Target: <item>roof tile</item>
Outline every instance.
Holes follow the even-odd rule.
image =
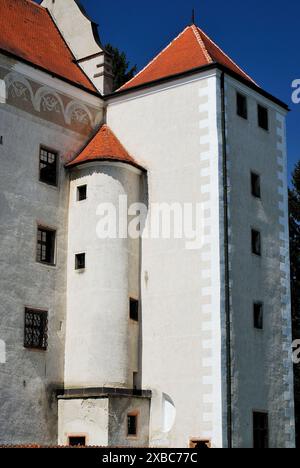
[[[218,47],[201,29],[194,25],[188,27],[159,54],[140,72],[131,80],[124,85],[120,90],[125,90],[164,78],[189,71],[193,69],[208,65],[212,63],[218,63],[225,66],[249,81],[254,82],[239,66]]]
[[[74,57],[52,19],[50,14],[47,9],[29,0],[0,0],[0,50],[10,53],[35,65],[49,72],[57,75],[81,86],[89,90],[96,91],[96,89],[82,70],[74,61]]]

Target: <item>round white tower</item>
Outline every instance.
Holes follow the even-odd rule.
[[[71,165],[68,261],[65,375],[65,387],[78,389],[106,387],[121,388],[133,388],[133,375],[138,372],[138,323],[130,320],[129,309],[130,299],[139,300],[140,256],[140,240],[129,239],[119,230],[120,226],[126,227],[128,223],[128,213],[125,205],[127,196],[128,206],[141,201],[143,171],[133,166],[132,161],[115,157],[118,161],[98,156],[93,158],[91,148],[87,147],[85,156],[80,155]],[[110,233],[108,239],[99,234],[105,217]],[[110,131],[106,127],[103,131],[102,138]],[[97,144],[97,154],[102,154]],[[119,152],[114,147],[112,151]]]

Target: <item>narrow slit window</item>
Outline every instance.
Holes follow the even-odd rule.
[[[264,317],[263,304],[258,302],[259,303],[254,303],[253,307],[254,323],[254,328],[259,330],[263,330],[264,321]]]
[[[48,342],[48,315],[47,311],[42,311],[26,308],[25,311],[24,336],[24,347],[30,349],[47,350]]]
[[[77,187],[77,201],[83,201],[87,199],[87,185],[84,185]]]
[[[258,123],[259,127],[267,131],[269,130],[269,118],[268,109],[265,107],[261,105],[258,105]]]
[[[77,270],[81,270],[85,269],[86,265],[86,257],[85,253],[79,253],[81,254],[76,254],[75,259],[75,269]]]
[[[258,256],[261,256],[262,252],[261,245],[261,233],[258,231],[253,229],[252,232],[252,253]]]
[[[134,299],[130,298],[130,319],[137,322],[139,321],[139,301]]]
[[[136,437],[137,435],[137,430],[138,418],[137,414],[128,414],[127,419],[127,433],[128,437]]]
[[[237,93],[237,115],[241,117],[246,120],[248,119],[248,112],[247,97],[244,95],[240,93]]]
[[[58,156],[57,152],[52,151],[42,147],[40,149],[40,162],[39,160],[40,168],[39,167],[40,175],[40,181],[53,186],[57,186],[58,174]]]
[[[261,198],[261,187],[260,176],[257,174],[252,172],[251,175],[251,185],[252,195],[256,198]]]
[[[56,235],[56,231],[42,227],[38,227],[37,238],[37,262],[51,265],[55,265],[55,249]]]
[[[265,449],[269,448],[269,430],[268,413],[254,412],[253,415],[253,447],[256,449]]]

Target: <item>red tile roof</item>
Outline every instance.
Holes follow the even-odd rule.
[[[29,0],[0,0],[0,50],[10,53],[35,65],[49,72],[64,78],[85,88],[92,91],[96,91],[96,89],[78,65],[74,61],[74,57],[64,40],[51,17],[49,12],[44,8]]]
[[[125,90],[163,78],[189,71],[209,64],[218,63],[225,66],[249,81],[255,83],[242,69],[219,48],[201,29],[194,25],[188,27],[172,42],[138,74],[131,80],[124,85],[120,90]]]
[[[123,162],[139,168],[141,168],[127,151],[112,131],[107,125],[103,125],[82,151],[74,160],[67,164],[67,167],[72,167],[86,163],[96,161],[114,161]]]

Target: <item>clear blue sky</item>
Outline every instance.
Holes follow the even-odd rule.
[[[299,29],[300,13],[300,0],[281,1],[277,0],[253,0],[249,3],[238,0],[154,0],[150,1],[132,0],[127,1],[121,0],[104,1],[100,0],[81,0],[90,16],[99,24],[101,39],[104,44],[108,42],[125,51],[131,63],[141,68],[177,35],[191,20],[191,11],[195,6],[197,24],[201,27],[243,68],[265,89],[287,103],[292,110],[288,118],[288,139],[289,173],[300,158],[300,105],[294,105],[291,100],[291,82],[295,79],[300,79]]]

